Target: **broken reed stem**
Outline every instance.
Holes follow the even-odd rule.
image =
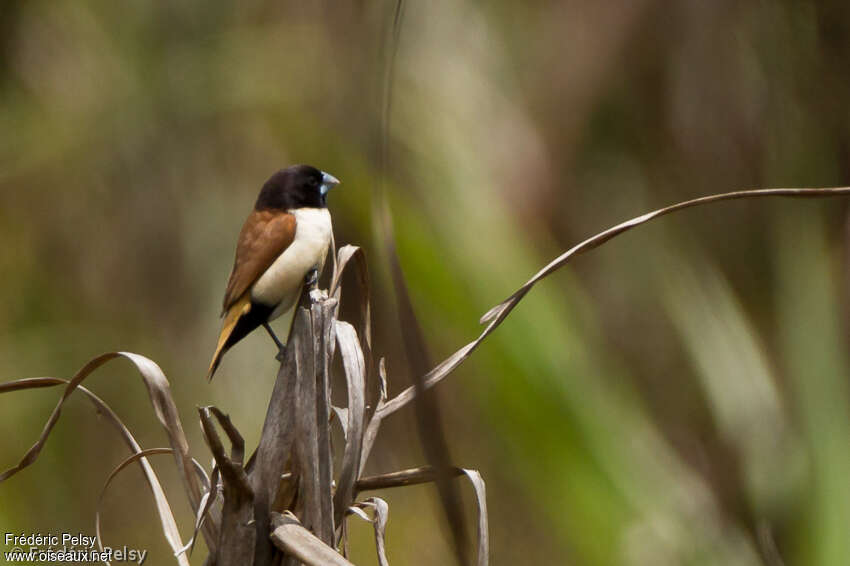
[[[302,525],[293,514],[288,512],[284,514],[274,513],[272,517],[273,530],[270,536],[276,547],[293,558],[309,563],[317,563],[333,566],[354,566],[354,565]]]
[[[423,466],[390,473],[372,476],[363,477],[357,481],[356,486],[358,491],[366,491],[428,483],[436,481],[440,473],[432,466]],[[464,471],[460,468],[456,467],[450,467],[447,474],[451,477],[456,477],[464,475]]]
[[[243,469],[243,440],[227,417],[215,408],[200,408],[203,431],[221,473],[224,495],[219,552],[215,557],[216,566],[266,565],[274,563],[278,553],[272,533],[271,515],[274,510],[294,509],[301,530],[313,531],[328,552],[337,554],[333,547],[335,530],[332,491],[332,459],[330,441],[330,358],[333,354],[334,328],[337,299],[329,298],[312,303],[305,289],[296,309],[291,335],[275,383],[257,450]],[[231,456],[227,456],[213,424],[210,412],[231,440]],[[299,548],[301,543],[296,540],[292,544]],[[306,561],[296,553],[295,558]],[[283,534],[293,531],[284,529]]]

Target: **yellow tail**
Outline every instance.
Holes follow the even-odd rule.
[[[224,321],[220,333],[217,346],[209,367],[207,377],[207,382],[211,380],[226,350],[225,346],[234,329],[240,318],[249,312],[251,308],[250,293],[246,292],[228,309],[224,315]]]

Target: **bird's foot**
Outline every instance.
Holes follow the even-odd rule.
[[[280,345],[279,348],[278,352],[275,357],[277,361],[282,363],[284,361],[286,353],[286,345]]]
[[[266,330],[278,348],[278,352],[276,358],[279,362],[283,362],[285,355],[286,349],[286,345],[281,342],[277,337],[267,322],[262,323],[262,325]]]
[[[309,294],[312,305],[317,303],[328,299],[327,291],[317,288],[313,288],[315,289],[310,290]]]
[[[314,304],[327,299],[328,295],[326,291],[318,288],[318,269],[314,266],[307,274],[305,277],[305,285],[308,290],[309,288],[309,295],[311,303]]]

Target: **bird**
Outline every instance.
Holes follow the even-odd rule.
[[[309,165],[294,165],[275,172],[261,188],[253,209],[246,219],[238,237],[234,263],[225,291],[221,315],[223,321],[218,340],[207,374],[208,382],[212,379],[225,352],[259,326],[263,326],[278,346],[280,359],[285,347],[272,330],[268,323],[291,309],[299,299],[304,285],[313,286],[321,273],[332,238],[332,225],[327,203],[328,192],[340,182],[334,176]]]

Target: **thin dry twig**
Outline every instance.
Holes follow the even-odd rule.
[[[412,468],[384,474],[362,477],[357,482],[356,486],[358,491],[367,491],[421,484],[435,481],[437,473],[433,466],[420,466],[422,467]],[[464,473],[462,468],[455,467],[450,470],[453,476],[460,476]]]

